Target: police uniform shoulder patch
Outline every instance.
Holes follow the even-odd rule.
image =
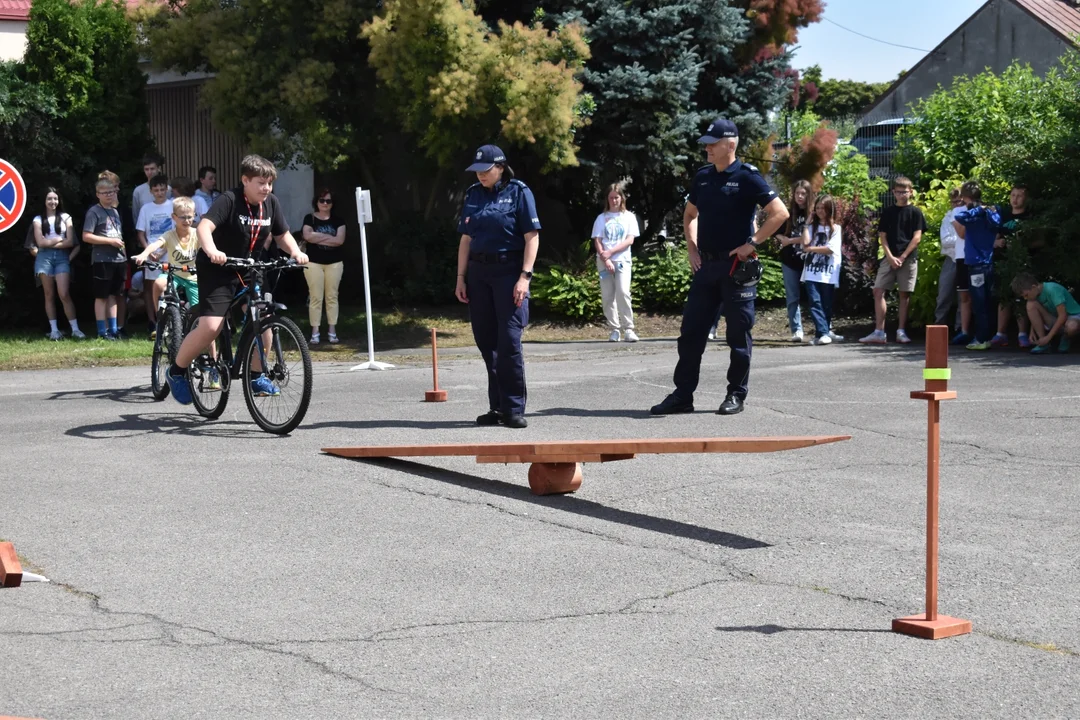
[[[747,163],[743,163],[744,167],[745,167],[754,173],[760,174],[760,169],[755,166],[751,164]]]
[[[510,180],[509,184],[518,186],[524,188],[528,187],[524,182],[515,178]]]

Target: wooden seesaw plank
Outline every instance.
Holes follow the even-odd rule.
[[[324,453],[349,458],[475,456],[479,459],[488,456],[498,456],[508,462],[520,462],[529,463],[546,461],[553,462],[572,462],[571,458],[588,456],[588,462],[597,456],[609,455],[716,453],[760,453],[790,450],[849,440],[851,436],[790,436],[792,437],[710,438],[607,440],[550,441],[527,443],[473,443],[323,448]]]

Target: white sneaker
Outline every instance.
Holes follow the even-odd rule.
[[[63,339],[63,334],[58,330],[52,330],[46,337],[51,340],[57,341]]]
[[[320,334],[316,332],[311,334],[311,338],[309,342],[309,346],[314,346],[320,344]]]
[[[85,339],[86,335],[80,330],[72,330],[71,337],[75,339]]]
[[[804,342],[804,336],[802,332],[798,332],[791,335],[790,341],[794,343],[800,343]]]
[[[896,342],[903,344],[907,344],[911,343],[911,340],[906,333],[904,329],[898,329],[896,335]]]
[[[833,340],[831,341],[837,342],[841,342],[844,340],[844,336],[838,334],[830,330],[827,336]]]
[[[813,342],[814,345],[827,345],[832,343],[832,340],[830,336],[826,334],[827,335],[820,335],[815,338]]]
[[[621,338],[620,331],[618,330],[613,330],[608,338],[610,342],[619,342]]]
[[[710,331],[708,335],[708,339],[710,340],[714,340],[716,339],[717,327],[713,326]]]
[[[637,336],[633,329],[629,329],[625,331],[625,336],[624,338],[626,342],[634,343],[639,341],[639,337]]]
[[[886,334],[881,330],[876,330],[864,337],[859,339],[859,342],[865,344],[879,344],[883,345],[887,343]]]

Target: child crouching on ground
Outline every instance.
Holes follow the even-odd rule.
[[[1050,343],[1058,339],[1058,352],[1068,352],[1072,338],[1080,334],[1080,305],[1062,285],[1052,282],[1040,282],[1029,273],[1020,273],[1014,279],[1011,286],[1014,291],[1026,300],[1026,310],[1031,323],[1030,338],[1033,344],[1031,352],[1035,354],[1042,354],[1050,351],[1051,347]]]

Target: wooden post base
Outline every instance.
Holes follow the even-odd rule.
[[[425,402],[446,402],[448,397],[446,390],[432,390],[425,392]]]
[[[943,615],[938,615],[936,620],[928,621],[925,614],[911,616],[892,620],[892,630],[895,632],[933,640],[972,633],[972,625],[970,621]]]
[[[534,463],[530,465],[528,476],[529,484],[533,494],[540,495],[561,494],[574,492],[580,487],[582,480],[582,468],[581,463],[561,462],[559,463]]]
[[[0,587],[11,588],[20,586],[22,581],[22,568],[13,546],[11,542],[2,542],[0,545]]]

